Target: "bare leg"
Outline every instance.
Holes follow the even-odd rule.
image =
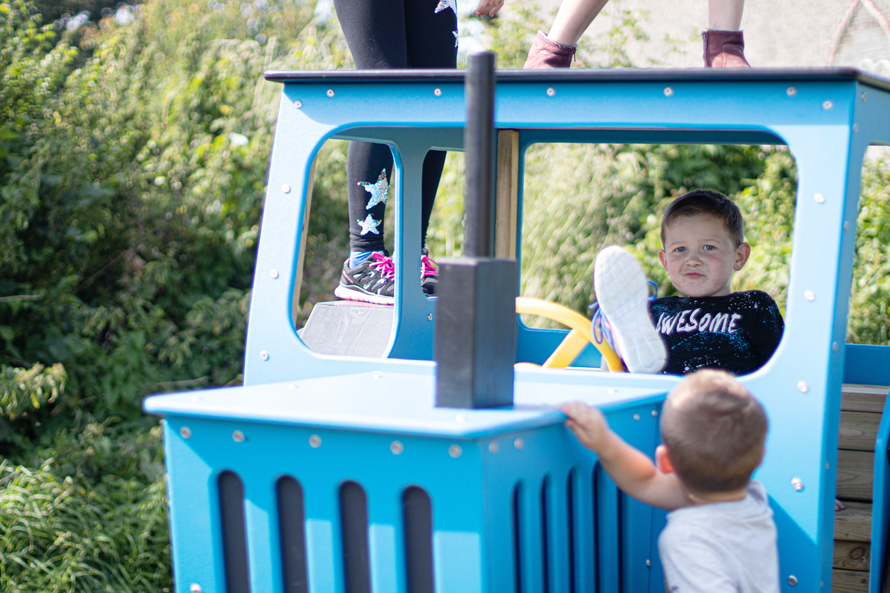
[[[560,7],[548,34],[548,38],[558,44],[568,46],[574,46],[609,0],[564,0]],[[739,2],[744,0],[731,0],[731,2]],[[716,0],[710,0],[713,4]]]
[[[709,12],[709,28],[713,30],[736,31],[740,29],[741,22],[744,5],[744,0],[709,0],[708,4]]]

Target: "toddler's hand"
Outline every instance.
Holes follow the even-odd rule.
[[[473,16],[480,17],[487,14],[489,17],[493,17],[504,4],[504,0],[480,0],[479,4],[473,12]]]
[[[562,403],[558,407],[568,418],[565,423],[583,445],[597,453],[605,446],[609,430],[608,425],[602,413],[598,410],[578,401]]]

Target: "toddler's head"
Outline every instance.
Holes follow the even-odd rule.
[[[768,424],[764,409],[743,385],[727,372],[715,370],[702,370],[689,374],[669,395],[664,403],[661,421],[662,439],[673,469],[684,486],[692,492],[702,494],[734,491],[744,489],[754,471],[762,461]]]
[[[743,218],[739,209],[731,200],[719,192],[708,190],[694,190],[678,198],[668,207],[662,220],[661,233],[663,248],[659,253],[659,260],[665,268],[672,283],[677,290],[689,297],[725,296],[731,293],[732,274],[744,266],[750,254],[750,247],[744,240]]]

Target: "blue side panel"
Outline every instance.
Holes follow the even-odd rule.
[[[890,445],[890,396],[886,401],[878,431],[875,446],[872,515],[870,563],[869,578],[869,593],[880,593],[884,590],[883,583],[890,575],[886,574],[888,547],[888,534],[890,534],[890,455],[887,450]]]
[[[890,385],[890,346],[847,344],[844,374],[844,382],[849,383],[873,385]]]

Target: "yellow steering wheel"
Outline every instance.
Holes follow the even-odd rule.
[[[592,343],[606,360],[609,370],[622,372],[626,371],[623,363],[614,351],[607,345],[598,344],[594,339],[590,320],[573,310],[561,305],[551,302],[529,297],[516,297],[516,313],[521,314],[539,315],[560,323],[572,329],[541,367],[546,368],[565,368],[575,359],[588,342]]]

